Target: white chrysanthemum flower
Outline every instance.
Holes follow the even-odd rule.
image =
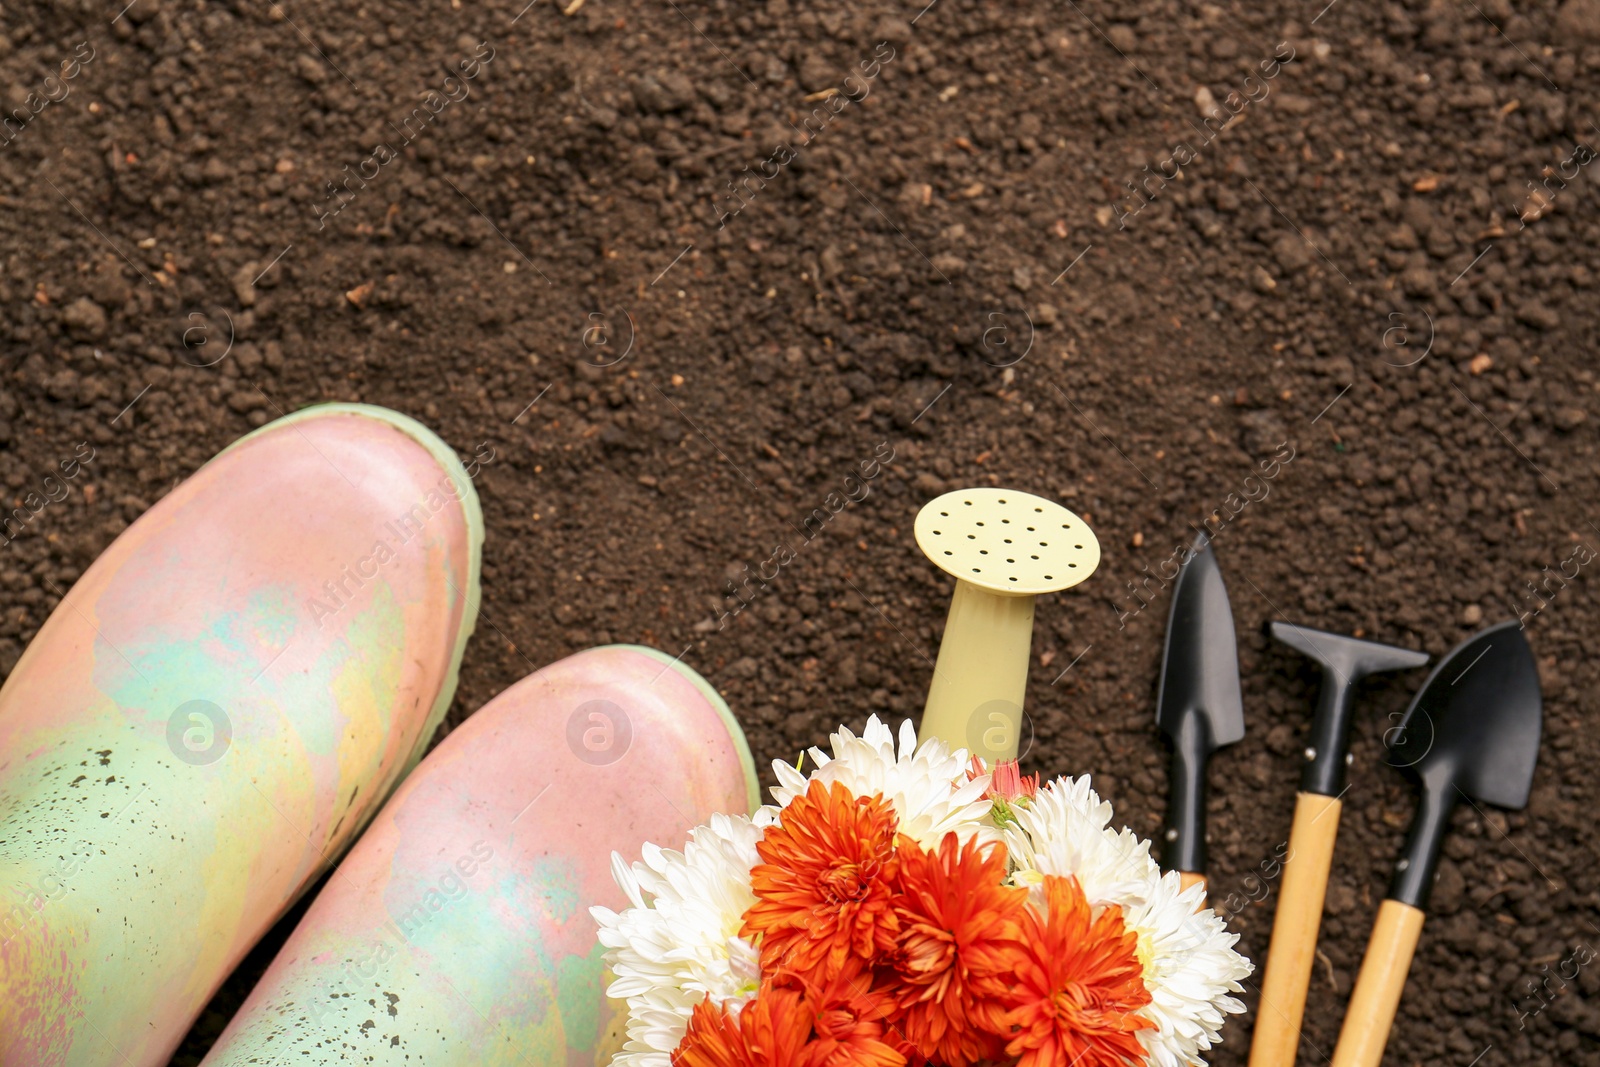
[[[808,750],[816,768],[808,775],[779,760],[773,764],[779,784],[771,793],[780,808],[805,791],[813,779],[829,785],[837,781],[858,796],[883,795],[898,816],[899,830],[931,850],[952,830],[963,844],[975,835],[983,842],[998,840],[998,833],[987,821],[993,804],[985,797],[991,778],[986,774],[968,782],[968,757],[965,749],[952,750],[938,738],[928,738],[918,745],[915,730],[909,719],[901,724],[898,754],[890,728],[873,715],[859,738],[844,726],[832,735],[832,757],[816,748]]]
[[[744,912],[755,903],[749,873],[759,859],[755,846],[775,813],[766,807],[754,818],[716,814],[709,823],[694,829],[682,853],[644,844],[642,861],[629,866],[614,852],[612,874],[632,905],[619,914],[601,906],[589,909],[600,928],[599,938],[615,978],[606,993],[628,1000],[628,1041],[613,1062],[616,1067],[670,1067],[670,1054],[684,1038],[694,1005],[706,999],[738,1008],[755,996],[760,978],[758,951],[738,934]]]
[[[1206,1062],[1199,1056],[1217,1041],[1226,1015],[1244,1012],[1244,1004],[1228,994],[1242,991],[1241,981],[1254,971],[1251,962],[1232,948],[1239,936],[1227,930],[1224,921],[1209,909],[1198,910],[1205,892],[1202,884],[1183,891],[1179,874],[1170,871],[1156,879],[1143,894],[1145,901],[1124,907],[1125,926],[1137,933],[1145,983],[1153,1001],[1141,1013],[1157,1025],[1138,1034],[1153,1067],[1185,1067]]]
[[[1113,810],[1091,787],[1087,776],[1075,779],[1062,777],[1043,785],[1025,806],[1014,805],[1004,833],[1014,884],[1040,888],[1045,875],[1076,876],[1090,905],[1123,904],[1142,900],[1152,880],[1159,877],[1159,868],[1149,854],[1149,844],[1127,830],[1113,831],[1108,826]],[[1042,908],[1042,891],[1035,902]]]
[[[1136,933],[1144,980],[1153,1000],[1142,1012],[1156,1027],[1139,1033],[1153,1067],[1190,1067],[1216,1041],[1225,1016],[1245,1009],[1233,996],[1254,967],[1231,947],[1239,940],[1211,910],[1197,911],[1205,893],[1202,885],[1183,891],[1178,873],[1162,873],[1149,852],[1150,844],[1128,830],[1110,830],[1111,809],[1083,779],[1058,778],[1042,787],[1028,805],[1013,807],[1014,822],[1004,828],[1015,884],[1035,887],[1033,904],[1043,911],[1042,884],[1045,875],[1076,876],[1091,906],[1120,905],[1126,927]]]

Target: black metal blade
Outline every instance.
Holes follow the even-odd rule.
[[[1157,702],[1157,724],[1173,738],[1185,730],[1185,721],[1191,713],[1200,713],[1206,725],[1207,753],[1242,739],[1245,733],[1234,624],[1225,585],[1207,536],[1199,534],[1175,582]]]
[[[1268,631],[1272,638],[1302,653],[1342,679],[1357,680],[1371,674],[1412,668],[1425,665],[1430,657],[1425,653],[1282,621],[1269,622]]]
[[[1349,731],[1356,686],[1370,674],[1418,667],[1428,663],[1427,654],[1281,621],[1272,621],[1268,626],[1268,635],[1320,663],[1323,673],[1319,702],[1313,721],[1301,783],[1301,792],[1338,797],[1345,791]]]
[[[1542,701],[1536,663],[1518,622],[1511,621],[1483,630],[1452,650],[1435,668],[1390,736],[1388,762],[1423,780],[1446,778],[1474,800],[1516,810],[1527,804],[1542,732]]]
[[[1512,621],[1486,629],[1461,644],[1441,660],[1389,737],[1388,762],[1421,781],[1422,793],[1404,853],[1397,866],[1389,896],[1417,907],[1425,907],[1441,845],[1454,806],[1462,798],[1516,810],[1527,806],[1542,733],[1542,703],[1536,662],[1519,623]]]
[[[1205,866],[1205,770],[1212,751],[1243,738],[1244,726],[1234,626],[1226,590],[1207,536],[1199,534],[1175,582],[1157,701],[1157,724],[1171,739],[1174,749],[1164,863],[1168,869],[1203,873]]]

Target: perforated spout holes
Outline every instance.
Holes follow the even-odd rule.
[[[1028,493],[985,487],[945,494],[925,505],[915,521],[915,539],[934,564],[953,576],[1000,595],[1036,595],[1070,588],[1087,578],[1100,564],[1100,548],[1094,534],[1080,518],[1059,504]]]

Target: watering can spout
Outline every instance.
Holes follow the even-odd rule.
[[[991,763],[1018,757],[1036,595],[1076,586],[1095,570],[1101,557],[1097,539],[1082,519],[1056,503],[1026,492],[984,487],[945,494],[922,507],[915,524],[916,540],[929,559],[957,580],[919,734],[938,737],[954,748],[963,748]]]

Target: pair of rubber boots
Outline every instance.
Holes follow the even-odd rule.
[[[0,1065],[28,1067],[164,1065],[226,976],[293,902],[348,850],[205,1064],[522,1064],[537,1067],[605,1063],[622,1042],[588,905],[626,906],[609,873],[612,849],[635,856],[645,841],[675,842],[715,811],[750,811],[758,801],[753,766],[741,732],[717,694],[693,671],[649,648],[610,645],[540,669],[489,702],[418,762],[450,704],[478,609],[482,516],[468,470],[442,441],[411,419],[376,407],[329,404],[277,420],[233,444],[129,527],[64,596],[0,690]]]

